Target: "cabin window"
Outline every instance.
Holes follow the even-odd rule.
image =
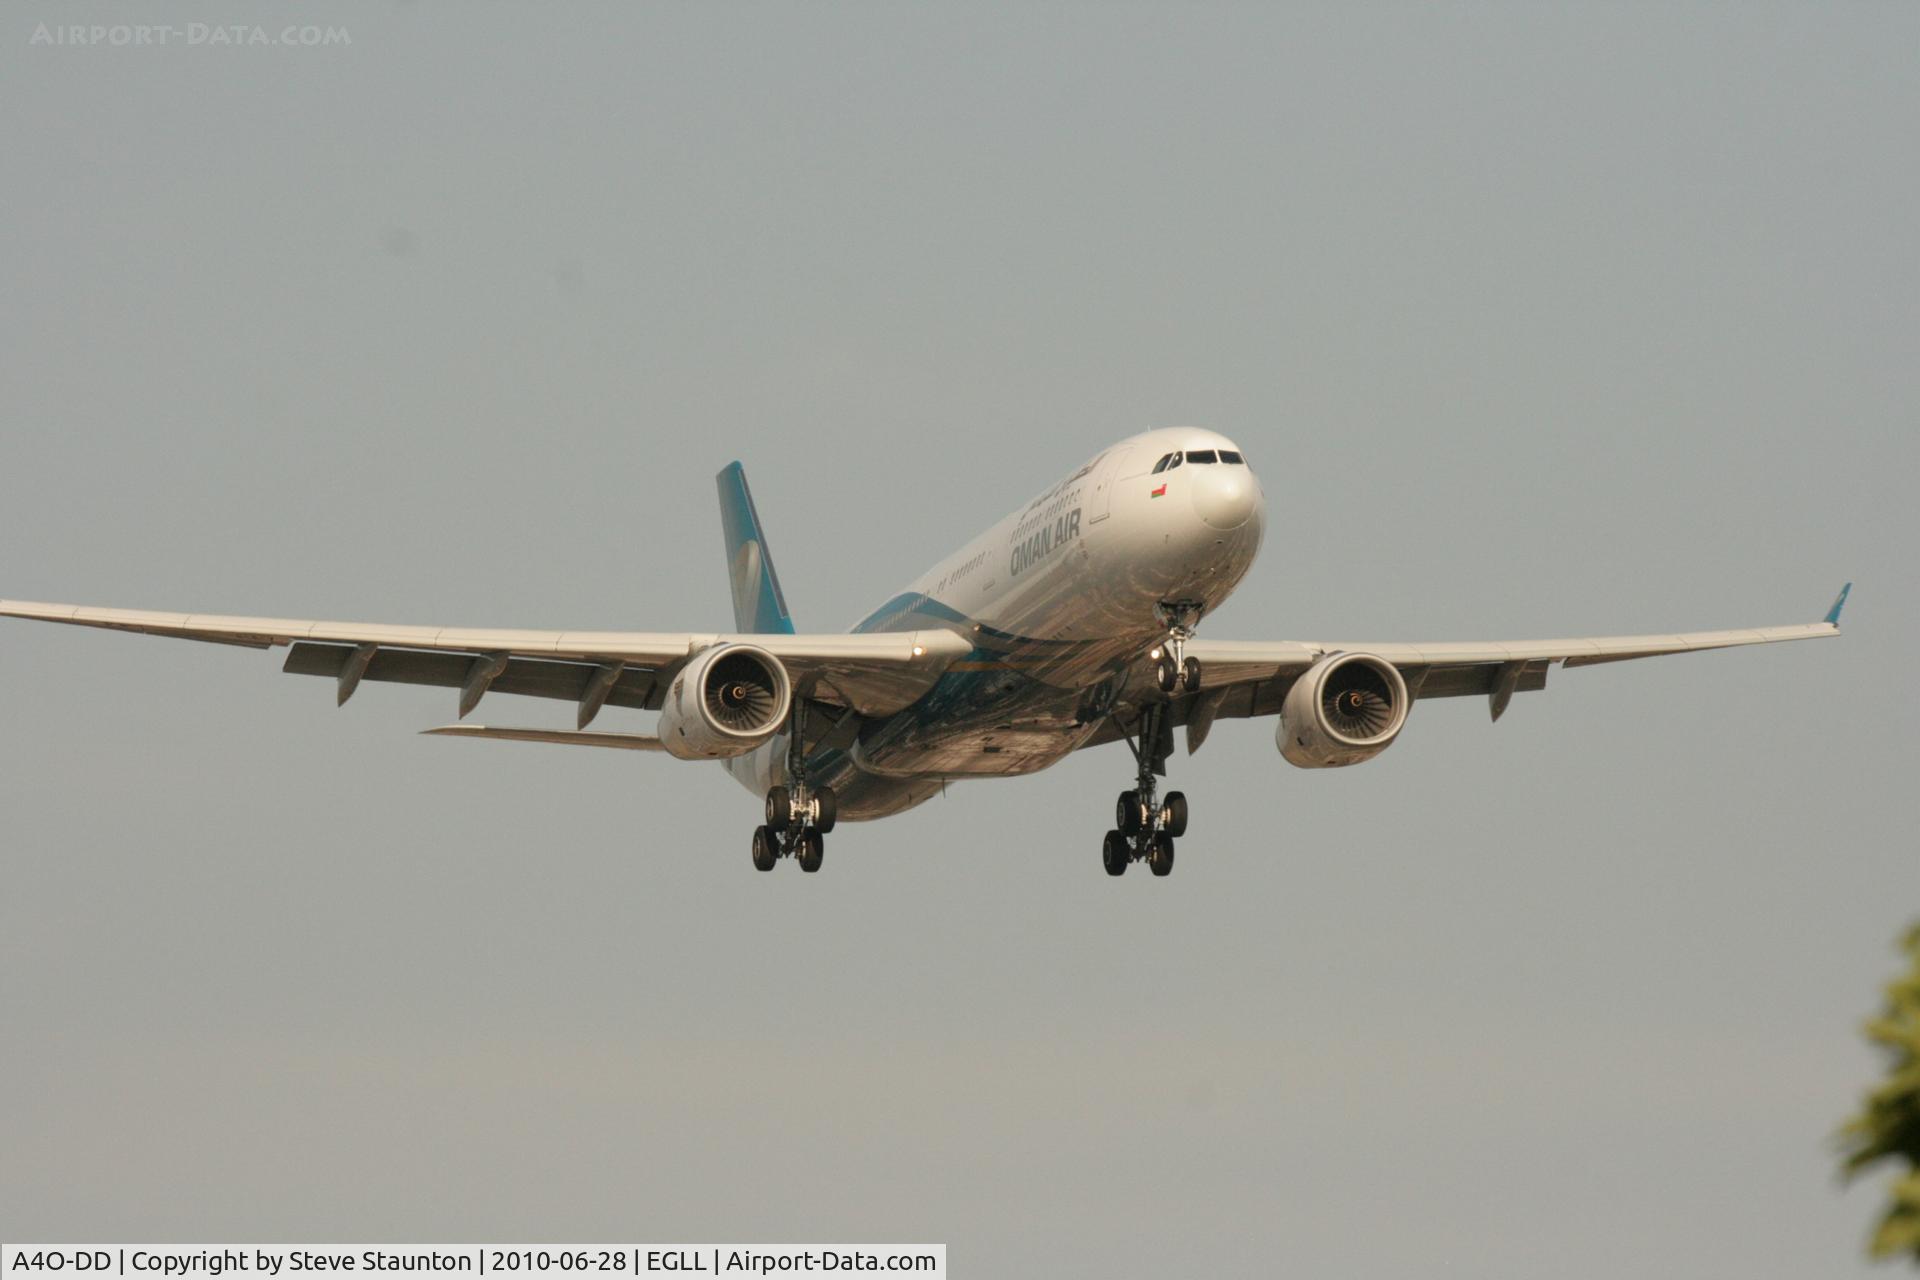
[[[1228,450],[1220,450],[1219,455],[1221,463],[1236,465],[1244,465],[1244,460],[1241,453]]]
[[[1216,452],[1212,450],[1186,451],[1186,460],[1191,463],[1198,464],[1212,464],[1216,462]]]

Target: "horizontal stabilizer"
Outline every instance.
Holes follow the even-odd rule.
[[[594,732],[525,728],[480,726],[459,724],[423,730],[422,734],[601,747],[645,751],[664,751],[664,746],[658,735],[624,732]]]

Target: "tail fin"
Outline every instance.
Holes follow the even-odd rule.
[[[717,481],[736,626],[741,633],[792,634],[794,630],[741,464],[735,461],[718,473]]]

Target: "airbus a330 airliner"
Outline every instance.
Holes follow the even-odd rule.
[[[448,725],[426,733],[662,752],[682,760],[715,760],[764,802],[764,821],[752,834],[752,864],[764,872],[789,855],[808,873],[821,868],[824,836],[840,820],[874,820],[926,802],[951,781],[1033,773],[1082,748],[1124,740],[1137,763],[1134,785],[1120,794],[1101,852],[1106,873],[1119,877],[1135,860],[1166,876],[1190,817],[1183,793],[1158,791],[1180,726],[1193,754],[1218,718],[1276,716],[1280,755],[1302,769],[1340,767],[1367,761],[1396,741],[1416,700],[1484,694],[1497,721],[1515,693],[1543,689],[1549,670],[1674,653],[1838,635],[1845,587],[1821,622],[1749,630],[1518,642],[1438,643],[1235,642],[1197,639],[1196,628],[1244,579],[1263,540],[1264,494],[1244,454],[1230,439],[1204,429],[1172,428],[1137,434],[1102,451],[887,601],[845,634],[796,633],[739,463],[717,476],[737,631],[733,634],[465,629],[179,614],[0,600],[1,615],[256,647],[290,646],[284,671],[333,678],[341,705],[367,680],[456,687],[462,721],[488,691],[575,701],[574,730]],[[605,705],[659,711],[655,733],[588,731]]]

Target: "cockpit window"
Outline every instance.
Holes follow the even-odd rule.
[[[1216,462],[1216,452],[1212,450],[1194,450],[1186,452],[1187,461],[1196,464],[1212,464]]]
[[[1219,450],[1219,456],[1222,463],[1234,465],[1244,465],[1243,455],[1238,452],[1227,450]]]
[[[1168,469],[1175,455],[1171,454],[1166,454],[1160,459],[1152,469],[1152,474],[1158,474]]]

